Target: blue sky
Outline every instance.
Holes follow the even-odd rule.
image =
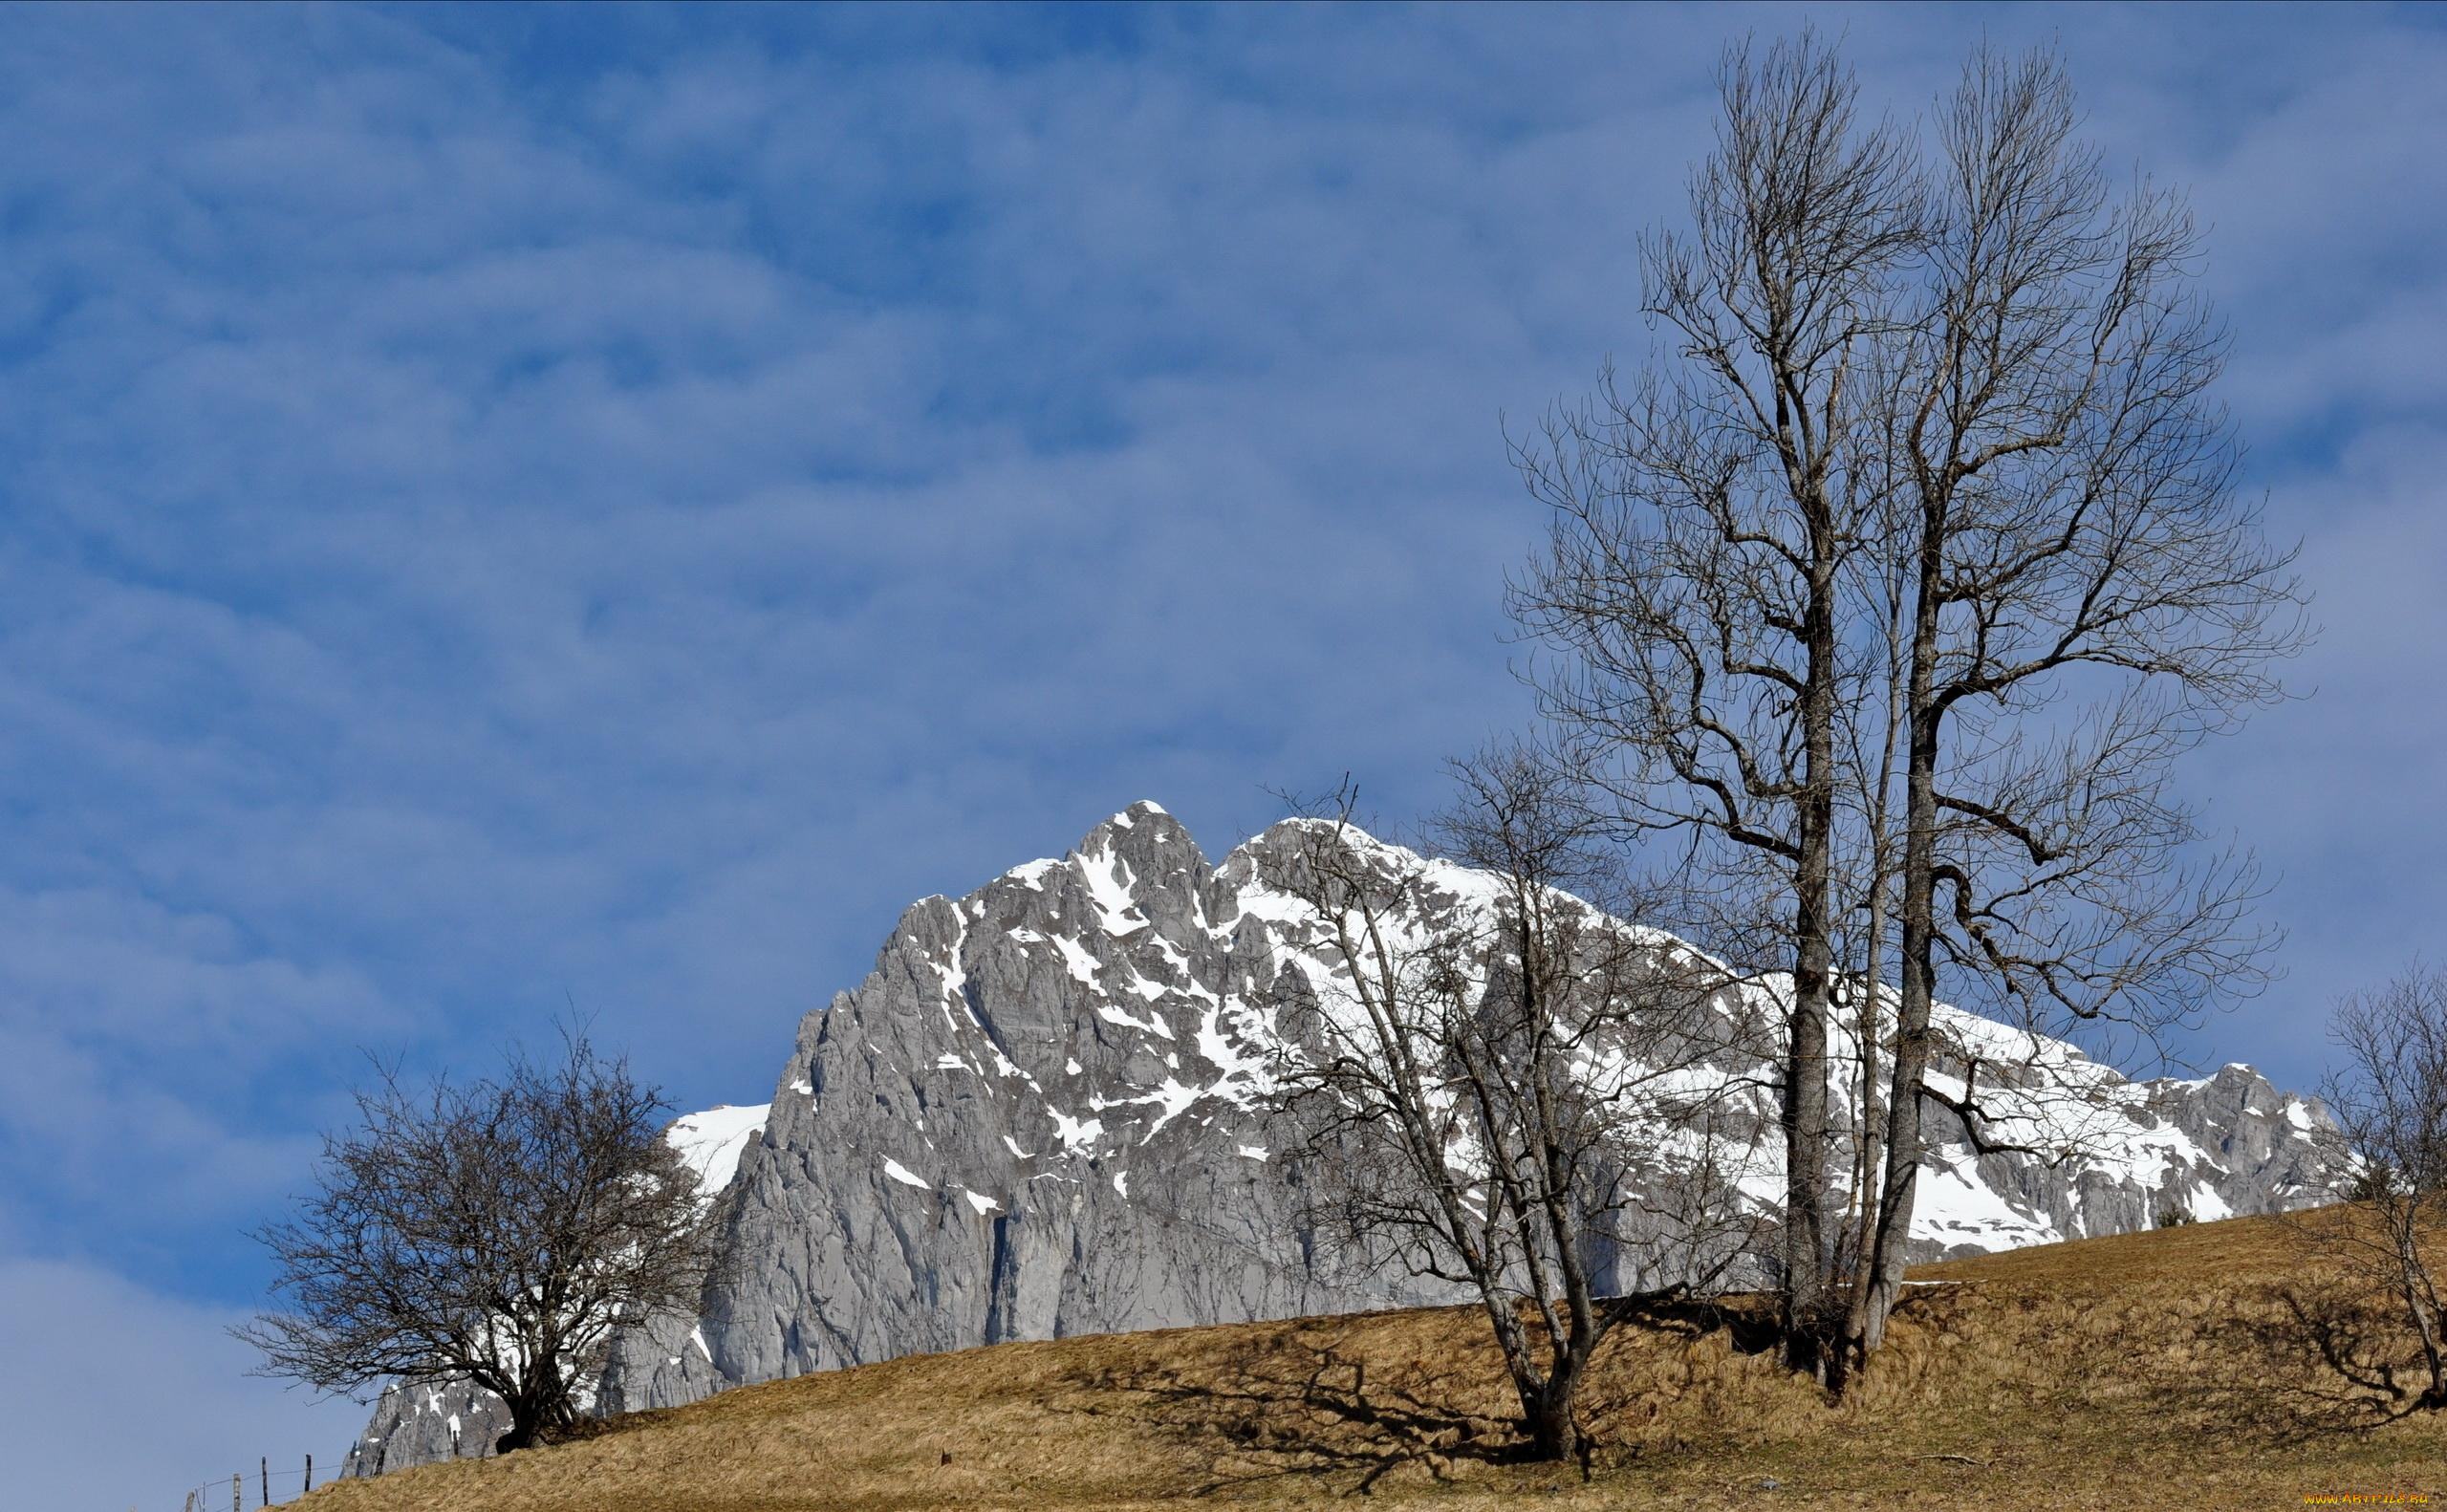
[[[1050,853],[1134,798],[1164,802],[1217,853],[1277,814],[1268,788],[1314,788],[1351,770],[1388,815],[1433,806],[1441,757],[1523,720],[1499,588],[1540,523],[1506,467],[1500,429],[1645,350],[1632,238],[1667,216],[1709,128],[1709,70],[1728,35],[1799,25],[1779,10],[530,10],[9,8],[0,21],[0,1315],[11,1342],[0,1450],[46,1504],[151,1507],[258,1456],[336,1455],[359,1415],[253,1382],[220,1328],[258,1298],[265,1266],[242,1235],[296,1189],[368,1047],[427,1069],[480,1066],[573,1002],[687,1107],[765,1099],[800,1014],[856,980],[904,904]],[[2211,231],[2205,281],[2234,325],[2233,403],[2277,530],[2301,537],[2324,636],[2291,677],[2305,694],[2196,762],[2185,782],[2277,871],[2289,979],[2176,1049],[2314,1081],[2328,999],[2438,944],[2447,597],[2446,28],[2416,8],[1829,10],[1875,100],[1915,113],[1977,40],[2062,43],[2109,158],[2189,185]]]

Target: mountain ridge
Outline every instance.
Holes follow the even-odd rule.
[[[958,898],[934,894],[905,909],[863,982],[808,1014],[761,1119],[741,1108],[687,1115],[674,1129],[720,1209],[729,1267],[696,1318],[670,1318],[618,1339],[596,1397],[603,1411],[680,1405],[728,1386],[1007,1340],[1328,1313],[1453,1301],[1452,1288],[1351,1265],[1303,1218],[1296,1163],[1269,1141],[1265,1101],[1276,1007],[1289,992],[1330,990],[1335,968],[1304,904],[1275,885],[1304,821],[1279,823],[1212,863],[1161,806],[1141,801],[1095,826],[1065,856],[1025,862]],[[1934,1259],[2149,1226],[2170,1210],[2203,1219],[2296,1204],[2320,1186],[2319,1109],[2238,1065],[2198,1079],[2135,1082],[2068,1045],[1947,1008],[1939,1015],[1941,1091],[1985,1069],[1990,1128],[2059,1138],[2068,1152],[2056,1164],[1973,1150],[1957,1123],[1933,1147],[1913,1232],[1920,1259]],[[422,1388],[385,1394],[350,1459],[358,1474],[447,1457],[494,1432],[478,1393]],[[1422,909],[1485,907],[1492,879],[1353,832],[1358,842],[1429,878]],[[1727,1011],[1774,1012],[1775,978],[1745,985]],[[1772,1203],[1782,1156],[1763,1148],[1747,1190]],[[1663,948],[1688,949],[1657,930],[1640,930]]]

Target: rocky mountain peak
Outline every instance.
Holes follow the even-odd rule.
[[[1339,968],[1316,916],[1283,889],[1317,821],[1281,822],[1212,864],[1172,814],[1142,801],[1092,827],[1065,855],[1016,866],[962,897],[926,897],[906,910],[865,980],[804,1018],[769,1109],[699,1120],[689,1137],[735,1155],[737,1171],[719,1195],[730,1264],[697,1318],[676,1318],[620,1339],[601,1387],[606,1407],[668,1406],[734,1384],[1002,1340],[1297,1315],[1450,1299],[1445,1289],[1397,1274],[1347,1271],[1306,1227],[1294,1176],[1269,1135],[1266,1095],[1287,981],[1329,990]],[[1947,1008],[1938,1015],[1938,1077],[1977,1078],[1992,1120],[2059,1153],[2052,1161],[1974,1152],[1960,1130],[1937,1129],[1913,1235],[1925,1255],[1954,1254],[2149,1225],[2170,1206],[2205,1219],[2302,1201],[2323,1179],[2318,1110],[2237,1066],[2195,1082],[2133,1082],[2069,1046]],[[1418,880],[1406,905],[1427,930],[1492,907],[1495,880],[1346,829],[1343,838],[1366,858]],[[371,1430],[383,1467],[431,1453],[433,1412],[395,1393]],[[1772,1109],[1751,1092],[1764,1136],[1746,1190],[1768,1207],[1782,1191]],[[1777,978],[1727,991],[1724,1011],[1751,1020],[1781,1011]],[[1754,1082],[1767,1068],[1726,1063],[1729,1086]],[[1670,937],[1620,924],[1659,949],[1688,950]]]

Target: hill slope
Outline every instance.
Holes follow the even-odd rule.
[[[780,1512],[784,1509],[1130,1508],[1198,1496],[1228,1504],[1271,1504],[1371,1489],[1373,1504],[1476,1508],[1526,1493],[1559,1508],[1635,1505],[1984,1508],[2271,1507],[2329,1494],[2447,1494],[2447,1421],[2400,1421],[2369,1431],[2343,1431],[2344,1412],[2281,1294],[2317,1279],[2298,1238],[2274,1220],[2250,1218],[2023,1250],[1923,1268],[1889,1350],[1855,1398],[1835,1409],[1744,1346],[1743,1312],[1681,1318],[1616,1336],[1592,1392],[1588,1416],[1606,1440],[1590,1469],[1508,1463],[1504,1385],[1481,1318],[1464,1308],[1438,1308],[1013,1344],[899,1360],[739,1389],[691,1406],[616,1418],[601,1437],[498,1459],[439,1464],[315,1492],[314,1512]]]

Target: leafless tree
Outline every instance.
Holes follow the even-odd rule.
[[[1848,1327],[1852,1359],[1875,1350],[1902,1282],[1927,1111],[1931,1009],[1939,987],[2022,1025],[2061,1028],[2109,1017],[2149,1033],[2259,980],[2272,937],[2249,921],[2258,877],[2247,854],[2198,856],[2198,825],[2168,787],[2170,763],[2278,692],[2268,667],[2302,642],[2301,594],[2235,483],[2238,444],[2212,393],[2225,340],[2197,288],[2199,241],[2180,196],[2143,182],[2119,197],[2078,130],[2074,93],[2059,60],[2044,52],[2014,59],[1981,49],[1936,117],[1921,262],[1887,357],[1882,449],[1908,482],[1888,549],[1909,566],[1911,619],[1903,706],[1904,835],[1899,880],[1900,1000],[1873,1237]]]
[[[1371,840],[1348,823],[1348,797],[1302,828],[1300,845],[1272,881],[1313,911],[1311,951],[1325,970],[1298,988],[1277,1081],[1281,1100],[1318,1177],[1311,1196],[1332,1233],[1423,1274],[1471,1286],[1483,1305],[1518,1396],[1531,1454],[1561,1459],[1583,1446],[1574,1395],[1609,1329],[1668,1298],[1710,1290],[1755,1241],[1734,1179],[1759,1119],[1724,1106],[1731,1035],[1722,968],[1656,933],[1628,928],[1568,888],[1603,897],[1601,858],[1587,845],[1589,821],[1551,767],[1517,748],[1457,764],[1462,797],[1436,829],[1446,862]]]
[[[1829,1027],[1839,922],[1851,906],[1838,862],[1843,716],[1871,664],[1856,642],[1850,565],[1886,514],[1893,471],[1876,444],[1884,429],[1875,359],[1898,314],[1893,290],[1916,253],[1923,230],[1909,140],[1890,123],[1859,124],[1854,83],[1829,49],[1808,34],[1755,56],[1746,44],[1726,54],[1717,148],[1691,176],[1689,233],[1662,232],[1642,242],[1643,309],[1664,333],[1669,357],[1621,384],[1609,370],[1593,402],[1556,410],[1514,456],[1533,494],[1551,507],[1549,543],[1510,591],[1511,612],[1528,633],[1566,652],[1539,681],[1548,714],[1614,793],[1618,816],[1644,839],[1682,838],[1711,902],[1756,921],[1775,915],[1792,998],[1780,1059],[1786,1184],[1782,1246],[1787,1352],[1798,1368],[1817,1370],[1836,1321],[1830,1219]]]
[[[2323,1224],[2313,1232],[2323,1247],[2348,1261],[2350,1273],[2388,1301],[2410,1337],[2416,1381],[2409,1386],[2400,1380],[2396,1362],[2382,1356],[2367,1361],[2358,1382],[2390,1400],[2396,1412],[2447,1411],[2447,1299],[2441,1296],[2437,1256],[2447,1238],[2447,972],[2416,965],[2377,990],[2346,997],[2335,1008],[2331,1031],[2345,1063],[2321,1089],[2332,1118],[2345,1185],[2337,1194],[2357,1208],[2346,1221]]]
[[[666,1106],[658,1092],[636,1082],[623,1059],[604,1059],[574,1030],[557,1061],[545,1065],[519,1051],[498,1077],[462,1085],[443,1080],[422,1093],[404,1088],[392,1069],[357,1097],[357,1126],[326,1136],[318,1187],[290,1219],[258,1231],[278,1264],[275,1287],[291,1304],[233,1331],[264,1351],[263,1372],[350,1394],[394,1382],[471,1382],[502,1398],[512,1423],[499,1449],[524,1448],[574,1424],[581,1409],[576,1389],[600,1370],[613,1332],[662,1309],[694,1309],[716,1254],[692,1177],[660,1134]]]
[[[1618,819],[1640,839],[1681,833],[1684,875],[1736,918],[1694,920],[1720,953],[1790,970],[1790,1012],[1782,1053],[1786,1354],[1832,1385],[1877,1346],[1899,1289],[1932,1116],[1984,1149],[2017,1148],[1967,1085],[1959,1098],[1931,1085],[1937,995],[2051,1033],[2107,1020],[2151,1034],[2258,979],[2270,940],[2249,921],[2258,880],[2248,854],[2202,854],[2198,820],[2169,785],[2172,763],[2277,691],[2266,668],[2300,643],[2300,594],[2235,484],[2237,444],[2211,394],[2224,340],[2195,289],[2198,243],[2179,197],[2143,183],[2120,197],[2077,134],[2072,89],[2053,56],[1976,54],[1925,133],[1858,119],[1852,76],[1821,40],[1727,54],[1718,147],[1692,176],[1691,230],[1643,242],[1643,305],[1664,340],[1632,380],[1606,371],[1593,402],[1559,409],[1515,457],[1553,529],[1509,598],[1518,622],[1557,655],[1534,665],[1546,713],[1612,791]],[[1837,1040],[1850,1039],[1851,1128],[1828,1096]],[[1840,995],[1850,1034],[1830,1038]]]

